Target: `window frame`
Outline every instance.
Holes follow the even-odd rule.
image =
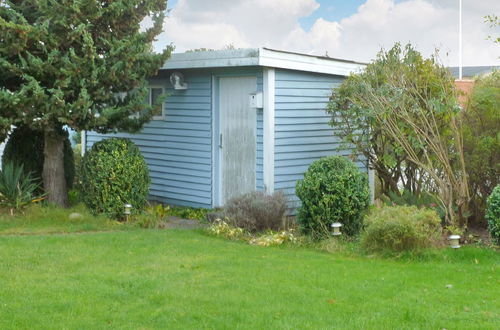
[[[152,104],[152,94],[153,96],[152,90],[155,89],[161,89],[161,94],[165,94],[165,88],[163,85],[157,84],[150,84],[148,87],[148,105],[151,106]],[[161,105],[161,115],[154,115],[151,120],[164,120],[165,118],[165,100]]]

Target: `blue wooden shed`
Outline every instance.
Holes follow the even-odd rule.
[[[328,123],[330,118],[325,109],[333,88],[349,74],[363,69],[363,63],[260,48],[173,54],[156,76],[150,79],[150,101],[163,92],[169,93],[161,112],[137,134],[113,134],[105,135],[89,132],[83,135],[84,150],[88,150],[96,141],[113,136],[130,138],[139,146],[148,164],[152,181],[150,198],[168,204],[210,208],[223,205],[229,198],[254,190],[272,192],[281,189],[292,201],[297,201],[294,191],[296,182],[314,160],[330,155],[349,155],[350,151],[338,149],[340,141]],[[359,159],[358,164],[363,171],[368,171],[367,164]]]

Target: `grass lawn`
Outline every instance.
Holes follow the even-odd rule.
[[[470,247],[457,250],[445,249],[437,260],[419,261],[387,260],[374,258],[334,255],[303,248],[264,248],[207,236],[199,231],[173,230],[134,230],[127,231],[56,235],[0,236],[0,328],[131,328],[258,328],[432,328],[437,329],[482,328],[489,329],[500,328],[500,284],[498,252]]]
[[[79,205],[68,209],[63,209],[55,207],[42,206],[38,203],[25,210],[24,214],[19,214],[13,217],[6,214],[5,210],[0,216],[0,235],[22,235],[45,234],[76,233],[81,232],[122,230],[131,226],[125,224],[110,220],[104,217],[91,215],[83,205]],[[70,214],[79,214],[76,218],[70,219]]]

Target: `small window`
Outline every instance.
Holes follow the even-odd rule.
[[[150,87],[149,90],[149,105],[153,105],[156,101],[160,95],[161,95],[165,92],[164,91],[163,87]],[[153,110],[153,120],[160,120],[164,119],[164,109],[163,102],[162,104]]]

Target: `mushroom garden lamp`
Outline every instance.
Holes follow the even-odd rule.
[[[124,207],[124,212],[127,222],[129,219],[129,217],[131,214],[132,205],[130,204],[125,204]]]
[[[332,235],[334,236],[338,236],[342,234],[340,230],[340,227],[342,227],[342,224],[338,222],[334,222],[336,223],[332,223],[331,226],[333,228],[333,232]]]
[[[460,236],[461,235],[451,235],[450,237],[449,235],[450,247],[453,248],[460,248],[459,242]]]

